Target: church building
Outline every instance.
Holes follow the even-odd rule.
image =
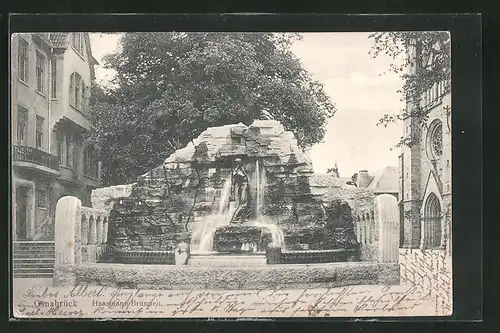
[[[411,147],[404,145],[399,156],[399,196],[400,216],[402,231],[401,246],[407,248],[438,249],[446,249],[451,252],[451,185],[451,106],[450,79],[433,83],[431,88],[424,92],[418,100],[419,106],[429,116],[423,125],[414,117],[407,117],[404,121],[404,130],[403,137],[413,137]],[[415,73],[431,63],[432,57],[422,55],[414,45],[410,52],[412,59],[412,66],[411,71]],[[407,100],[407,108],[414,110],[416,106]]]

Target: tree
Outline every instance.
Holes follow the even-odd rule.
[[[335,107],[319,82],[312,79],[299,60],[290,50],[292,43],[302,37],[296,34],[250,33],[126,33],[120,40],[121,50],[106,57],[104,61],[107,68],[113,69],[116,73],[113,83],[116,88],[106,89],[97,87],[92,113],[96,129],[92,137],[101,148],[105,184],[128,181],[158,165],[170,154],[187,143],[209,127],[241,122],[248,125],[255,119],[276,119],[296,135],[299,146],[305,149],[323,139],[327,122],[335,113]]]
[[[440,82],[449,82],[451,75],[451,40],[449,32],[435,31],[424,32],[418,31],[406,32],[394,31],[390,32],[378,32],[372,34],[368,37],[374,41],[370,54],[375,58],[384,52],[394,60],[389,70],[400,75],[404,83],[399,91],[402,99],[407,102],[407,107],[400,113],[394,115],[386,114],[379,120],[378,125],[384,126],[412,117],[419,126],[425,126],[428,119],[429,110],[422,108],[418,102],[424,92]],[[402,137],[396,146],[399,147],[405,145],[411,147],[419,138],[417,132],[411,131],[407,137]],[[451,88],[447,83],[444,87],[446,94]]]

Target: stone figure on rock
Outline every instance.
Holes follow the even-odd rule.
[[[235,162],[235,166],[232,171],[231,176],[231,189],[229,201],[232,202],[237,202],[237,207],[231,219],[231,223],[241,223],[251,218],[252,212],[251,195],[249,183],[249,178],[246,172],[243,167],[243,163],[240,158],[236,158],[234,162]]]

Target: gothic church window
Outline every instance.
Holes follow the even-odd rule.
[[[426,248],[435,248],[440,246],[441,242],[441,209],[439,201],[437,197],[433,192],[428,197],[425,203],[424,212],[424,244]]]
[[[429,158],[433,159],[433,160],[437,159],[441,157],[443,153],[443,141],[442,122],[436,119],[429,127],[427,138],[427,150]]]

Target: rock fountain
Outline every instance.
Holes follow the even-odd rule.
[[[353,206],[357,209],[372,209],[374,196],[368,191],[351,187],[330,175],[316,175],[308,158],[298,147],[293,133],[286,131],[278,121],[257,120],[249,126],[240,123],[208,129],[186,146],[169,156],[162,165],[139,177],[129,197],[117,199],[111,214],[114,232],[110,231],[111,247],[118,253],[145,252],[144,258],[137,256],[136,262],[147,262],[151,252],[172,251],[181,242],[189,244],[191,255],[187,265],[215,265],[220,262],[229,265],[249,265],[266,263],[265,253],[270,244],[281,251],[339,251],[343,254],[335,256],[337,261],[357,260],[359,256],[351,211]]]
[[[186,146],[169,156],[162,165],[141,176],[126,195],[115,198],[110,209],[107,233],[107,251],[104,257],[86,256],[85,260],[70,262],[65,258],[82,258],[80,202],[77,198],[64,197],[58,204],[56,242],[59,253],[54,272],[54,285],[93,284],[126,288],[153,289],[218,289],[331,288],[348,285],[399,284],[397,201],[390,195],[375,196],[369,190],[348,186],[332,175],[315,174],[308,159],[298,147],[294,136],[275,121],[257,121],[249,126],[238,124],[208,129]],[[95,199],[92,203],[102,208],[106,202]]]

